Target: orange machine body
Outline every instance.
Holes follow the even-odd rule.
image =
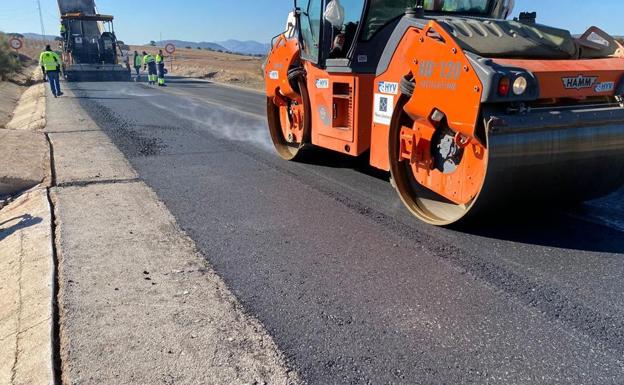
[[[288,80],[288,71],[299,59],[299,41],[295,38],[287,38],[283,34],[278,36],[273,45],[271,53],[268,57],[265,66],[265,86],[267,97],[275,97],[279,95],[289,97],[293,97],[297,94],[292,88]]]
[[[523,68],[533,73],[538,80],[540,88],[540,100],[569,98],[579,100],[599,96],[615,96],[616,87],[606,88],[599,92],[595,88],[600,84],[606,84],[617,85],[622,79],[624,68],[624,58],[614,58],[575,60],[553,60],[547,61],[512,59],[495,59],[496,63],[507,66]],[[590,79],[590,83],[582,84],[578,82],[578,78]]]
[[[436,23],[433,21],[423,30],[412,28],[407,31],[387,71],[376,78],[377,90],[384,90],[383,84],[399,83],[401,78],[409,74],[414,78],[415,87],[413,95],[405,105],[404,110],[414,121],[412,127],[401,127],[400,158],[411,161],[413,172],[418,182],[452,201],[462,204],[469,202],[477,196],[484,180],[487,160],[485,143],[481,143],[475,136],[480,109],[483,86],[463,51],[442,28],[436,28]],[[453,174],[445,174],[438,170],[432,169],[430,149],[432,138],[436,130],[432,115],[436,111],[443,112],[449,127],[466,138],[465,160]],[[375,140],[371,142],[371,165],[384,170],[389,170],[388,133],[390,128],[389,119],[391,115],[376,118],[372,129]],[[399,95],[377,94],[377,98],[389,99],[394,106],[398,101]]]
[[[397,83],[408,73],[414,77],[415,91],[404,109],[414,121],[414,127],[402,127],[401,134],[400,159],[411,159],[415,179],[425,187],[457,204],[467,204],[478,196],[485,180],[488,160],[488,150],[485,135],[476,136],[479,126],[483,92],[483,85],[476,73],[474,66],[450,35],[433,20],[424,30],[413,28],[408,30],[393,57],[387,70],[376,78],[375,87],[380,90],[382,84]],[[620,58],[586,60],[530,60],[494,59],[496,64],[527,70],[535,75],[539,86],[538,102],[550,104],[556,103],[563,99],[580,99],[614,96],[616,86],[624,77],[624,59]],[[451,129],[461,134],[467,142],[463,162],[453,174],[445,174],[430,167],[430,142],[435,129],[431,116],[437,110],[444,114]],[[390,170],[389,135],[391,114],[374,120],[371,130],[372,136],[370,158],[371,165],[384,170]],[[399,95],[383,95],[394,106],[397,102]],[[596,89],[601,84],[610,85],[603,90]],[[591,84],[581,84],[579,79],[589,80]]]
[[[304,66],[307,74],[306,78],[312,112],[311,117],[312,130],[311,132],[312,144],[346,154],[354,156],[359,156],[370,148],[372,113],[372,94],[374,75],[370,74],[332,74],[305,61]],[[268,97],[277,98],[294,98],[297,93],[288,80],[288,71],[299,58],[299,44],[296,38],[287,39],[283,34],[277,38],[265,65],[266,93]]]
[[[424,25],[407,27],[386,66],[375,74],[343,71],[336,72],[300,58],[298,38],[278,37],[265,67],[267,97],[276,99],[275,104],[282,105],[281,98],[292,98],[299,92],[288,80],[288,69],[296,65],[305,70],[306,95],[309,99],[309,139],[313,145],[356,157],[369,151],[370,166],[391,172],[395,163],[407,164],[411,175],[417,183],[454,205],[467,208],[479,197],[485,184],[490,157],[489,138],[492,122],[484,121],[483,110],[485,105],[510,104],[489,98],[500,84],[485,83],[478,60],[488,61],[492,68],[518,69],[534,79],[535,97],[521,107],[528,110],[545,106],[558,106],[608,98],[614,99],[624,84],[624,57],[565,60],[490,59],[467,53],[447,30],[434,19]],[[461,152],[461,161],[450,171],[433,166],[434,138],[441,131],[452,133],[455,149]],[[407,78],[414,89],[407,95],[402,89]],[[454,222],[441,220],[442,224]],[[394,148],[398,154],[390,153]]]
[[[473,136],[479,111],[482,86],[461,49],[449,38],[449,44],[431,36],[433,23],[425,30],[412,28],[407,31],[386,71],[378,76],[375,82],[378,88],[383,84],[398,84],[404,76],[411,73],[417,86],[414,95],[404,108],[414,119],[421,119],[426,122],[434,110],[438,109],[445,113],[451,127],[467,135]],[[371,151],[371,165],[389,171],[388,158],[388,145],[389,115],[377,117],[372,129],[374,138]],[[399,93],[390,96],[391,104],[396,104]]]
[[[359,156],[370,148],[371,136],[372,108],[372,94],[374,76],[366,74],[333,74],[307,63],[305,67],[307,72],[307,83],[310,97],[312,113],[312,144],[321,147],[354,156]]]

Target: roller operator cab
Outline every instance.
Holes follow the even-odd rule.
[[[536,13],[522,13],[518,20],[506,20],[513,7],[513,1],[477,0],[434,0],[421,2],[394,0],[297,0],[285,33],[275,37],[265,68],[268,120],[271,137],[280,156],[293,161],[308,147],[317,146],[352,156],[368,154],[372,166],[389,172],[402,200],[415,217],[434,225],[450,225],[480,212],[513,207],[534,211],[538,204],[556,205],[582,201],[609,194],[624,185],[624,49],[613,37],[595,27],[576,39],[568,31],[536,23]]]

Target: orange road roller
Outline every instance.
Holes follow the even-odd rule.
[[[287,30],[273,39],[271,52],[265,64],[268,127],[277,152],[285,160],[296,160],[307,147],[320,147],[355,157],[368,156],[373,167],[391,172],[391,180],[404,204],[418,219],[434,225],[450,225],[482,211],[510,207],[532,210],[532,201],[553,204],[580,202],[607,195],[624,185],[624,46],[596,26],[577,38],[568,31],[539,24],[536,13],[522,13],[515,20],[507,20],[514,6],[513,0],[295,0],[295,11],[289,15]]]

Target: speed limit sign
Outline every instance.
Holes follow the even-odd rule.
[[[176,50],[176,48],[174,44],[173,44],[170,43],[165,46],[165,51],[169,54],[173,54]]]
[[[22,41],[18,38],[14,37],[9,41],[10,47],[16,50],[20,50],[21,49],[23,45]]]

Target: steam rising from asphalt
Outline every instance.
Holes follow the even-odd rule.
[[[144,92],[136,88],[129,89],[123,91],[131,97],[141,97],[145,102],[176,116],[182,121],[190,121],[207,130],[218,138],[250,144],[267,151],[273,151],[274,147],[270,138],[266,121],[263,116],[242,112],[233,108],[214,103],[197,101],[191,98],[168,98],[162,94],[156,95],[148,91]]]
[[[135,86],[129,86],[120,91],[125,95],[137,98],[179,118],[180,122],[190,121],[219,138],[253,145],[268,152],[274,152],[274,148],[269,135],[265,117],[239,111],[234,106],[230,107],[208,101],[200,101],[187,97],[172,97],[154,90],[140,88]],[[624,188],[607,197],[585,203],[580,210],[569,212],[572,216],[602,224],[619,231],[624,232]],[[397,213],[404,211],[403,205],[397,200],[391,210]]]

